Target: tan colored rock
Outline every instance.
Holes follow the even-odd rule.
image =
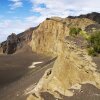
[[[38,96],[40,92],[48,91],[48,92],[52,94],[56,97],[57,96],[55,91],[56,91],[61,94],[67,96],[72,96],[73,94],[74,93],[68,90],[69,89],[77,84],[84,84],[89,83],[94,85],[98,88],[100,88],[100,73],[97,73],[96,71],[96,67],[95,63],[92,62],[92,58],[88,56],[87,52],[86,51],[79,48],[72,42],[69,41],[64,38],[67,36],[69,36],[69,29],[67,25],[61,21],[56,20],[52,19],[50,19],[45,21],[41,24],[39,26],[36,30],[33,31],[32,40],[30,44],[30,45],[32,48],[32,50],[38,53],[42,53],[47,54],[54,56],[58,56],[57,60],[56,60],[52,70],[52,73],[49,75],[46,74],[51,70],[47,70],[43,77],[42,78],[32,92],[33,93],[34,93]],[[84,19],[79,19],[82,20],[82,21],[78,22],[80,20],[76,19],[78,20],[71,20],[71,25],[73,21],[78,24],[79,23],[78,27],[80,25],[83,20]],[[87,21],[83,23],[87,23],[85,25],[89,25],[89,24],[93,23],[93,21],[87,20]],[[83,24],[82,28],[86,27],[84,25]],[[69,23],[68,20],[67,22]],[[41,98],[40,95],[39,97]],[[37,100],[36,98],[35,100]],[[81,86],[80,87],[81,89]]]
[[[33,31],[32,40],[30,44],[31,48],[32,46],[33,51],[40,53],[45,53],[45,54],[47,53],[51,55],[58,55],[58,53],[61,48],[61,43],[59,42],[64,41],[65,41],[66,36],[69,36],[69,28],[74,26],[75,27],[79,27],[83,29],[87,26],[91,24],[95,23],[95,22],[85,18],[81,19],[80,18],[72,19],[68,18],[64,19],[57,17],[51,17],[53,18],[48,18],[50,19],[46,20],[38,26],[38,28]],[[58,48],[59,46],[59,50]]]
[[[57,49],[58,51],[57,47],[59,46],[60,49],[60,44],[59,42],[60,40],[65,38],[65,37],[69,35],[69,31],[68,27],[63,24],[60,22],[59,22],[52,20],[47,20],[45,21],[41,24],[39,25],[38,29],[37,29],[34,31],[33,32],[31,44],[30,44],[33,50],[34,51],[43,53],[47,53],[46,52],[50,54],[54,54],[53,55],[57,53],[58,52]]]

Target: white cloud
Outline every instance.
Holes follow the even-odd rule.
[[[8,5],[12,8],[10,9],[13,10],[15,9],[23,6],[23,4],[21,0],[8,0],[12,2],[12,4]]]
[[[82,0],[84,1],[80,0],[30,0],[30,1],[33,5],[32,10],[37,12],[41,13],[41,15],[46,17],[49,16],[58,16],[65,17],[71,14],[76,15],[78,15],[82,13],[86,13],[94,11],[100,11],[100,7],[99,3],[100,5],[100,0]],[[45,4],[46,6],[46,8],[42,8],[38,6],[40,4]],[[71,11],[70,10],[70,9],[74,10],[73,12]]]
[[[12,33],[16,33],[17,34],[24,31],[25,30],[31,27],[34,27],[38,25],[41,21],[42,20],[41,17],[38,18],[34,16],[30,16],[26,18],[23,18],[23,20],[21,20],[17,18],[13,20],[9,19],[8,21],[8,19],[0,21],[0,42],[4,41],[5,39],[6,41],[7,36],[11,34]]]
[[[33,11],[33,15],[35,11],[36,12],[37,12],[41,14],[41,16],[34,16],[36,15],[30,16],[26,18],[23,17],[23,20],[16,18],[18,19],[12,20],[10,19],[9,21],[8,19],[6,20],[0,21],[0,41],[1,41],[5,40],[7,36],[13,32],[18,33],[19,33],[32,26],[33,26],[33,27],[38,25],[38,24],[44,20],[45,20],[45,18],[53,16],[66,17],[69,15],[76,15],[83,14],[96,11],[96,12],[100,12],[100,0],[82,0],[84,1],[80,0],[27,0],[25,1],[30,1],[32,4],[33,5],[31,11]],[[11,1],[11,6],[10,4],[11,9],[15,9],[19,7],[22,7],[23,5],[23,4],[22,0],[8,0]],[[41,4],[45,4],[46,8],[44,7],[38,6]]]

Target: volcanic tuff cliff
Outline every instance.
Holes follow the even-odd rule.
[[[30,44],[33,50],[34,51],[39,53],[39,52],[41,53],[46,52],[44,53],[57,54],[58,56],[58,53],[62,51],[61,43],[62,43],[61,41],[65,42],[65,41],[69,35],[70,27],[79,27],[83,29],[85,29],[85,27],[91,24],[95,23],[95,22],[88,19],[65,19],[54,17],[53,18],[49,18],[39,25],[39,27],[35,30],[33,32],[31,44]],[[84,24],[81,24],[82,23]]]
[[[96,67],[95,63],[92,62],[92,58],[88,56],[86,50],[83,50],[76,45],[77,44],[72,41],[70,41],[66,38],[70,37],[69,34],[69,21],[67,20],[73,20],[70,25],[76,26],[77,28],[77,26],[84,29],[87,26],[96,22],[92,21],[88,20],[90,19],[69,19],[53,18],[49,18],[42,23],[41,23],[37,29],[33,31],[32,38],[30,45],[32,48],[32,50],[38,53],[42,53],[50,55],[54,57],[55,56],[57,56],[57,60],[56,60],[54,65],[52,69],[47,70],[42,78],[35,88],[30,92],[33,93],[37,96],[32,96],[32,95],[27,99],[30,100],[30,98],[34,98],[31,100],[42,100],[41,95],[40,97],[41,92],[48,92],[52,94],[56,97],[57,97],[59,93],[66,96],[72,96],[73,94],[74,93],[68,90],[69,89],[70,89],[74,86],[78,88],[82,85],[79,84],[84,84],[89,83],[94,85],[98,88],[100,88],[100,74],[96,71]],[[84,25],[78,25],[78,20],[80,24],[81,22],[79,21],[83,21],[84,23]],[[75,22],[74,25],[73,25],[73,21]]]

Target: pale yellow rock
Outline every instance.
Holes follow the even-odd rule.
[[[30,44],[31,48],[32,46],[33,51],[35,51],[39,53],[39,52],[42,53],[46,53],[56,55],[56,54],[60,49],[60,43],[61,39],[63,39],[67,36],[69,35],[69,28],[60,22],[59,22],[52,20],[47,20],[45,21],[41,24],[39,25],[38,29],[37,29],[33,31],[32,40]],[[59,45],[59,49],[57,48]]]
[[[87,52],[86,51],[79,48],[72,42],[71,42],[64,38],[66,38],[66,36],[69,36],[69,28],[67,24],[69,24],[72,26],[79,27],[79,26],[84,29],[84,27],[95,22],[92,21],[87,19],[65,19],[61,20],[63,19],[55,18],[57,19],[52,18],[43,22],[43,23],[39,25],[37,29],[33,31],[32,40],[30,44],[30,45],[32,48],[32,50],[38,53],[42,53],[51,55],[52,56],[57,56],[57,60],[55,62],[53,67],[52,72],[49,76],[47,76],[48,70],[46,72],[32,92],[37,94],[43,91],[46,92],[48,92],[52,94],[56,97],[55,93],[54,92],[56,91],[61,94],[67,96],[72,96],[73,94],[73,92],[67,90],[69,89],[77,84],[84,84],[89,83],[94,85],[98,88],[100,88],[100,73],[97,73],[96,71],[96,67],[95,63],[92,62],[92,58],[88,56]],[[81,25],[82,21],[85,24]],[[65,21],[66,23],[66,24],[64,23]],[[37,100],[36,98],[35,100]]]

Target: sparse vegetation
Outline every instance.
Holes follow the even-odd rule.
[[[88,40],[90,36],[86,33],[88,32],[82,30],[80,33],[86,40]]]
[[[89,47],[91,48],[88,48],[88,54],[93,56],[97,56],[98,55],[96,51],[95,51],[93,47]]]
[[[89,55],[95,56],[100,53],[100,31],[93,33],[88,40],[89,45],[88,50]]]
[[[70,28],[70,30],[69,34],[72,36],[76,36],[81,32],[81,28],[76,28],[72,27],[74,28]]]
[[[90,35],[88,34],[80,28],[70,28],[70,32],[69,33],[70,35],[75,37],[75,36],[79,35],[79,34],[87,40],[89,45],[88,46],[87,51],[88,49],[88,54],[93,56],[97,56],[100,52],[100,31],[97,31]]]

